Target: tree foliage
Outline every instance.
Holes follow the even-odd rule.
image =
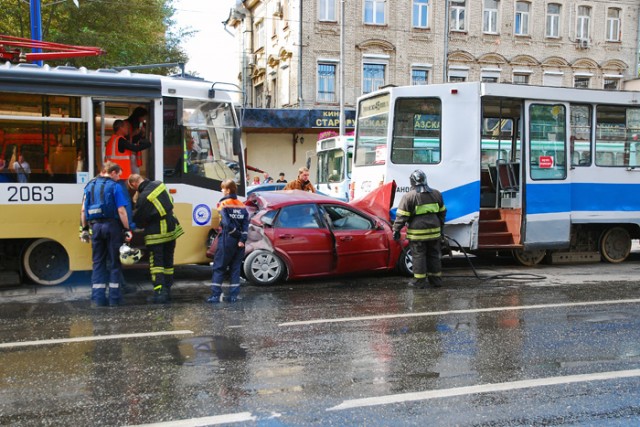
[[[181,40],[191,36],[192,32],[184,29],[176,29],[173,17],[175,11],[172,0],[80,0],[80,8],[76,7],[72,0],[61,2],[53,0],[41,0],[42,30],[42,37],[44,41],[76,45],[100,47],[106,51],[105,56],[73,58],[46,62],[52,66],[65,64],[85,67],[90,69],[177,62],[186,62],[187,56],[180,46]],[[5,16],[0,22],[0,34],[30,38],[30,3],[19,0],[0,0],[0,8]],[[176,69],[160,68],[142,71],[163,74],[173,73]]]

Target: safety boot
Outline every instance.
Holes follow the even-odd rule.
[[[156,304],[165,304],[169,303],[171,299],[170,296],[170,292],[168,287],[166,287],[162,286],[159,290],[154,291],[153,299],[153,303]]]
[[[414,278],[409,281],[408,286],[416,288],[423,289],[427,287],[427,282],[426,278]]]

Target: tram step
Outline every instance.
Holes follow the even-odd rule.
[[[596,251],[592,252],[552,252],[550,260],[552,265],[553,264],[578,263],[582,262],[586,263],[601,262],[601,254]]]
[[[480,209],[480,220],[481,222],[487,220],[500,220],[501,218],[500,210],[496,209]]]
[[[513,235],[506,231],[503,232],[479,233],[478,239],[478,243],[479,247],[482,247],[498,245],[509,245],[514,244]]]
[[[506,222],[502,220],[481,220],[479,223],[479,232],[482,236],[483,233],[506,232],[507,228]]]

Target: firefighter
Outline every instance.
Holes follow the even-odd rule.
[[[221,229],[217,249],[214,256],[212,286],[212,295],[206,300],[211,303],[217,303],[221,302],[224,275],[229,269],[230,277],[229,293],[227,302],[236,302],[240,289],[240,272],[245,251],[245,244],[248,235],[249,215],[245,206],[237,197],[237,185],[232,179],[225,179],[221,185],[223,196],[218,204],[217,208],[221,215]]]
[[[138,193],[134,214],[134,220],[144,228],[144,240],[149,253],[150,272],[154,291],[152,298],[152,303],[169,303],[171,298],[171,288],[173,284],[174,264],[174,255],[177,238],[184,234],[183,230],[173,212],[173,200],[164,184],[160,181],[150,181],[137,174],[131,174],[128,179],[129,186]]]
[[[129,226],[129,222],[125,207],[126,203],[126,198],[120,186],[116,183],[121,173],[121,169],[118,165],[107,163],[101,175],[88,183],[85,188],[81,214],[81,232],[80,237],[83,242],[91,242],[93,266],[92,277],[92,293],[91,300],[94,307],[107,305],[116,306],[120,304],[121,298],[120,282],[122,275],[119,253],[119,248],[124,241],[131,241],[132,235]],[[109,300],[106,293],[107,283],[109,288]],[[91,236],[89,231],[91,227]]]
[[[446,210],[442,196],[439,191],[428,186],[426,174],[421,170],[416,170],[409,176],[412,190],[403,196],[398,207],[395,221],[393,225],[393,240],[400,240],[400,231],[407,222],[408,224],[406,236],[409,241],[413,259],[413,271],[414,277],[408,285],[425,289],[427,281],[434,287],[442,286],[441,257],[441,246],[442,228],[445,222]]]

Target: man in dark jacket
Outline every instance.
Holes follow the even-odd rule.
[[[150,181],[137,174],[132,174],[128,180],[129,186],[138,192],[138,196],[134,213],[134,221],[144,228],[144,236],[145,244],[149,251],[149,260],[151,277],[154,286],[153,303],[166,303],[170,301],[174,270],[174,255],[177,238],[184,234],[183,230],[173,212],[173,201],[163,182],[157,181]]]
[[[406,237],[409,241],[412,254],[414,279],[408,285],[422,288],[426,287],[427,277],[429,283],[434,287],[442,286],[441,257],[441,246],[440,242],[442,234],[441,230],[445,223],[446,209],[441,193],[437,190],[428,187],[426,174],[420,170],[416,170],[411,174],[410,179],[412,190],[403,196],[398,207],[395,221],[393,225],[394,240],[400,240],[400,231],[407,222],[408,224]]]

